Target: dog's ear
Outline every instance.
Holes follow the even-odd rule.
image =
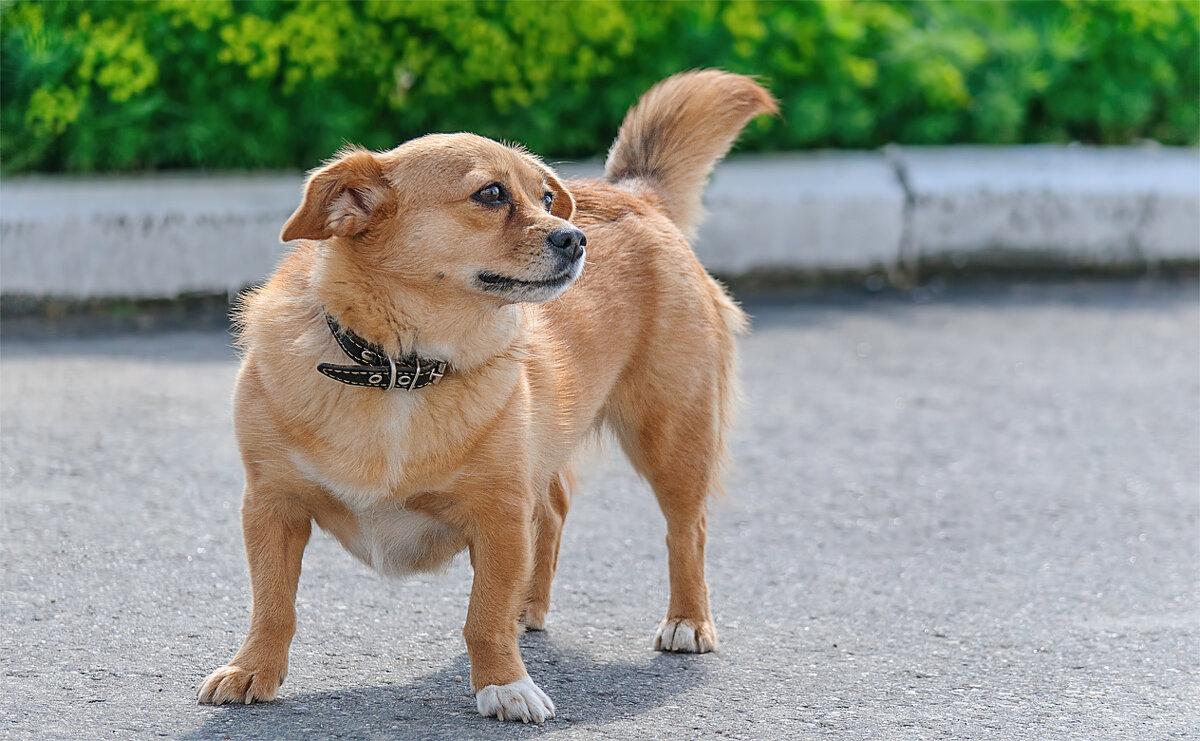
[[[283,227],[280,239],[284,242],[299,239],[321,240],[336,236],[348,237],[360,234],[380,212],[393,193],[385,180],[382,166],[374,153],[361,149],[345,150],[325,166],[312,172],[307,181],[302,202]]]
[[[554,171],[535,157],[525,154],[525,158],[538,170],[542,173],[548,189],[553,193],[553,200],[550,213],[559,218],[570,221],[576,208],[574,198],[559,179]]]
[[[548,187],[554,195],[550,213],[555,216],[570,221],[575,211],[575,203],[574,198],[552,170],[546,167],[546,182]]]

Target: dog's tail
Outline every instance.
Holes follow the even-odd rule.
[[[702,217],[701,195],[708,176],[718,161],[724,157],[747,122],[759,113],[778,113],[777,101],[752,78],[712,69],[676,74],[652,87],[628,113],[608,154],[605,167],[605,178],[611,182],[635,179],[648,184],[662,199],[666,214],[690,241]]]

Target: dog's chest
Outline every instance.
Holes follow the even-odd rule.
[[[457,549],[447,550],[448,545],[456,540],[456,533],[451,528],[424,514],[408,510],[396,504],[384,503],[356,513],[359,529],[357,535],[342,541],[347,550],[374,569],[388,576],[399,577],[421,570],[437,568],[445,564],[447,552],[451,556]]]
[[[366,489],[340,484],[316,473],[297,460],[298,467],[310,480],[320,484],[346,507],[353,521],[351,527],[334,527],[328,529],[349,552],[374,569],[386,575],[397,577],[441,567],[461,548],[458,535],[454,529],[426,514],[406,508],[388,487]]]
[[[386,575],[399,576],[440,566],[443,560],[438,557],[455,538],[454,530],[427,515],[404,508],[398,497],[405,482],[409,452],[406,437],[420,405],[414,399],[396,394],[384,411],[388,413],[366,417],[350,415],[325,429],[329,437],[319,456],[307,451],[291,451],[291,460],[302,477],[320,485],[344,505],[356,521],[357,527],[342,531],[332,531],[346,549],[368,565]]]
[[[392,498],[398,488],[404,484],[410,461],[411,446],[408,437],[411,430],[419,424],[418,416],[422,413],[420,400],[405,393],[374,392],[382,396],[381,403],[347,408],[334,415],[325,415],[318,427],[320,440],[313,446],[292,451],[291,459],[302,475],[326,488],[353,511],[358,512]]]

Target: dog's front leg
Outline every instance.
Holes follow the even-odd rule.
[[[520,630],[518,619],[526,599],[532,563],[532,538],[531,515],[525,508],[514,506],[502,510],[492,509],[478,517],[470,544],[470,555],[475,574],[466,623],[463,632],[470,660],[472,688],[476,694],[478,711],[485,716],[495,716],[502,720],[543,721],[554,716],[554,703],[529,677],[520,655],[518,641]]]
[[[536,506],[534,560],[528,603],[525,608],[523,622],[528,630],[544,630],[551,597],[551,588],[556,569],[562,530],[570,502],[568,487],[569,475],[560,474],[552,477],[549,487],[548,497]]]
[[[229,664],[214,671],[204,682],[198,694],[200,702],[217,704],[268,701],[274,698],[287,673],[289,646],[295,631],[295,600],[303,552],[311,534],[311,521],[308,516],[278,502],[269,493],[247,486],[242,511],[243,531],[252,587],[252,604],[250,628],[241,648]]]

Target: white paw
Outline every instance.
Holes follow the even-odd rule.
[[[525,723],[533,722],[540,723],[555,716],[554,702],[527,676],[520,680],[501,686],[489,685],[479,690],[476,696],[478,712],[485,717],[494,716],[502,720],[520,720]]]
[[[528,609],[521,619],[527,631],[544,631],[546,624],[546,612],[543,610]]]
[[[715,629],[710,622],[701,623],[698,629],[690,619],[666,619],[658,627],[654,641],[654,649],[663,651],[693,653],[706,653],[716,648],[716,634]]]

